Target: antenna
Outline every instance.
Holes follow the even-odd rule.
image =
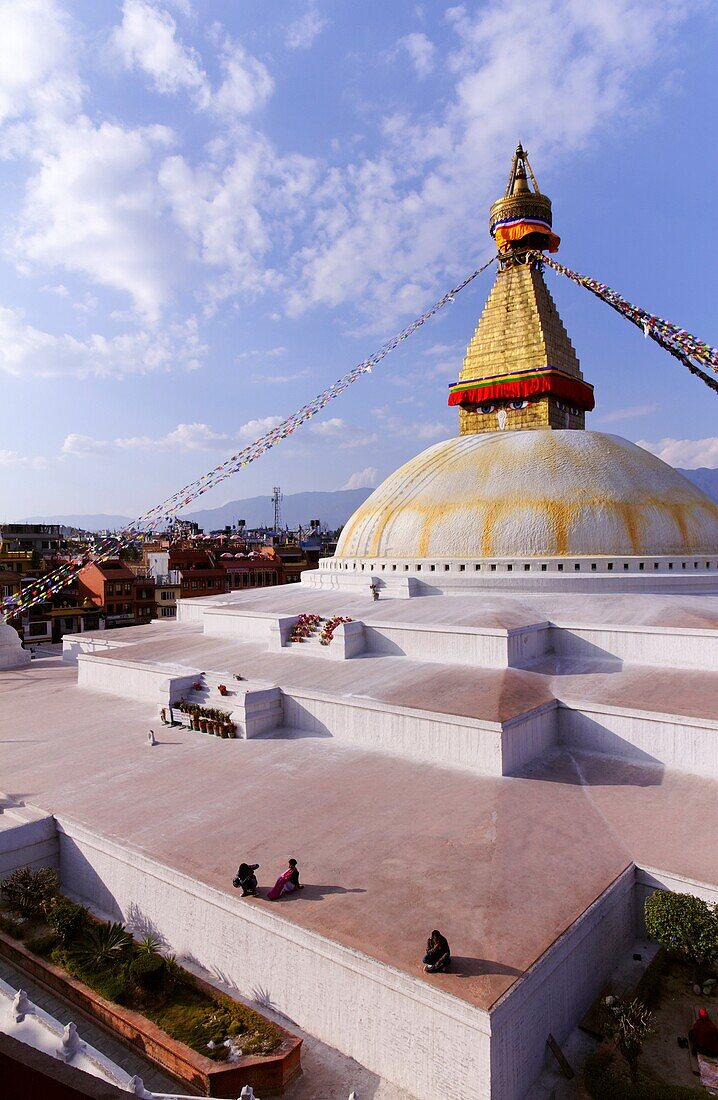
[[[274,485],[272,499],[274,510],[274,528],[275,534],[279,534],[281,526],[281,502],[283,498],[280,487]]]

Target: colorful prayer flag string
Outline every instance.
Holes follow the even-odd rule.
[[[66,562],[22,592],[20,599],[4,614],[6,618],[23,612],[40,603],[72,582],[87,564],[101,562],[113,557],[123,548],[131,544],[144,529],[150,530],[175,515],[202,495],[263,455],[294,432],[340,395],[364,374],[371,374],[374,366],[438,312],[477,277],[490,267],[497,259],[494,255],[489,261],[472,272],[403,330],[385,343],[379,350],[357,365],[308,403],[284,419],[276,426],[211,470],[143,514],[123,533],[106,539],[81,558],[80,562]]]
[[[708,366],[718,374],[718,349],[698,339],[686,330],[644,310],[625,299],[608,285],[578,273],[537,251],[526,253],[526,258],[544,263],[554,270],[587,289],[642,330],[645,338],[651,338],[686,366],[690,372],[700,378],[710,388],[718,393],[718,383],[696,365],[693,360]]]

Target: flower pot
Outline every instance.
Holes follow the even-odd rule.
[[[207,732],[208,724],[207,719],[200,717],[198,721],[199,721],[199,727],[201,732],[205,733]]]
[[[199,717],[193,716],[191,720],[191,725],[193,730],[200,731],[200,726]]]

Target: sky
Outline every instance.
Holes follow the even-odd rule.
[[[668,0],[485,0],[454,5],[429,0],[0,0],[0,393],[0,520],[69,512],[139,514],[255,438],[361,361],[493,253],[486,222],[490,203],[502,194],[517,140],[527,148],[542,191],[551,196],[562,262],[607,283],[641,306],[716,343],[714,85],[717,9],[709,3]],[[493,280],[490,270],[299,433],[201,499],[204,507],[259,494],[375,485],[419,450],[456,433],[456,416],[445,403]],[[675,360],[585,291],[547,270],[546,279],[598,401],[586,427],[626,436],[679,467],[718,466],[715,395]]]

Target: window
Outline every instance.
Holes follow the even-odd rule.
[[[547,564],[543,563],[542,565],[541,563],[541,571],[547,571]]]
[[[558,571],[563,571],[564,565],[563,567],[563,563],[559,563],[557,567]]]
[[[194,590],[198,589],[197,588],[197,582],[196,580],[192,580],[191,583],[191,588]]]
[[[640,562],[639,565],[639,571],[643,571],[645,567],[643,562]]]
[[[591,563],[591,569],[592,571],[596,571],[597,567],[597,564],[595,563]]]
[[[132,587],[131,583],[127,582],[124,585],[124,593],[128,596],[131,592]]]
[[[607,569],[608,571],[612,571],[613,569],[613,564],[614,563],[611,562],[607,563]]]
[[[530,571],[530,564],[524,564],[524,571]]]
[[[576,571],[580,571],[581,568],[580,563],[574,563],[574,570]]]

